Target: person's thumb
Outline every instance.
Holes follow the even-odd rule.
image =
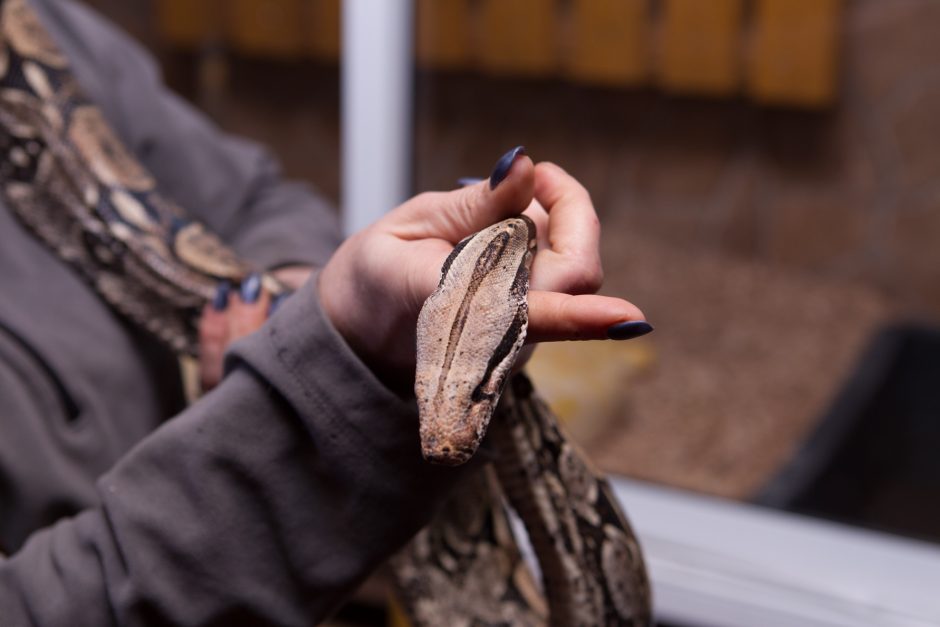
[[[449,192],[430,192],[421,194],[402,205],[388,216],[394,223],[393,230],[404,239],[442,238],[455,244],[465,237],[499,221],[522,213],[533,200],[535,181],[533,162],[525,155],[524,148],[519,146],[504,154],[497,162],[489,178]]]

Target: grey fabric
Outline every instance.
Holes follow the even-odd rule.
[[[285,304],[261,331],[240,343],[230,357],[231,372],[217,390],[146,438],[97,483],[102,504],[34,535],[20,551],[0,566],[0,616],[4,625],[166,625],[249,624],[306,625],[324,616],[351,586],[426,522],[439,497],[458,474],[451,469],[431,467],[420,461],[413,404],[388,393],[352,355],[321,313],[310,283]]]
[[[259,332],[241,342],[229,355],[228,376],[216,390],[177,417],[181,402],[174,357],[117,318],[77,276],[28,234],[0,204],[0,478],[0,549],[11,554],[0,562],[0,625],[174,625],[241,624],[308,625],[322,617],[371,569],[420,527],[457,473],[421,464],[414,406],[385,389],[355,357],[322,314],[312,282],[295,294]],[[162,87],[153,63],[138,47],[86,9],[67,1],[33,0],[48,27],[70,57],[80,82],[168,193],[223,234],[243,254],[266,266],[295,262],[321,265],[338,242],[336,222],[325,204],[303,187],[281,182],[274,163],[259,147],[224,135]]]
[[[182,407],[175,361],[166,351],[121,322],[87,286],[17,222],[5,206],[0,206],[0,329],[52,378],[65,401],[59,415],[35,408],[44,418],[28,417],[28,407],[8,407],[0,395],[0,550],[13,551],[31,530],[94,503],[94,480],[141,438]],[[276,163],[259,146],[227,136],[162,86],[153,60],[129,39],[82,5],[62,0],[32,0],[50,32],[69,57],[77,78],[89,97],[98,104],[126,143],[155,175],[163,191],[222,234],[243,255],[264,267],[296,262],[316,265],[323,264],[339,241],[335,216],[324,202],[299,185],[279,180]],[[40,465],[44,473],[24,489],[23,477],[34,477]],[[23,366],[7,364],[0,367],[22,372]]]

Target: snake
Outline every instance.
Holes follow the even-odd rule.
[[[439,287],[427,300],[418,319],[415,387],[422,455],[430,462],[457,466],[473,460],[463,482],[426,527],[392,558],[396,590],[414,626],[437,625],[650,625],[650,587],[640,545],[606,480],[567,437],[524,373],[513,368],[526,336],[528,278],[535,247],[535,225],[525,216],[502,221],[459,242],[443,264]],[[128,149],[97,106],[79,87],[67,59],[27,0],[0,0],[0,196],[20,222],[92,287],[117,314],[151,334],[180,356],[198,354],[198,315],[223,280],[238,284],[257,270],[159,188],[155,178]],[[539,562],[540,578],[523,555],[509,511],[520,518]],[[261,273],[263,285],[274,297],[290,291],[268,273]]]
[[[2,0],[0,8],[0,194],[15,216],[33,233],[90,284],[111,307],[132,322],[156,336],[177,353],[194,355],[198,352],[197,312],[213,295],[222,279],[239,285],[254,270],[203,223],[194,219],[159,188],[155,179],[133,155],[107,121],[100,108],[85,96],[72,73],[68,60],[26,0]],[[275,297],[289,290],[269,274],[262,272],[262,285]]]
[[[528,377],[513,367],[524,345],[528,323],[527,295],[531,265],[536,251],[536,225],[523,214],[500,222],[460,241],[444,262],[438,287],[425,302],[418,317],[415,393],[419,409],[421,450],[426,461],[452,466],[468,463],[480,447],[489,428],[492,432],[486,444],[487,462],[393,562],[398,585],[414,625],[526,625],[536,626],[649,625],[652,615],[649,580],[638,540],[605,478],[592,467],[583,453],[567,438],[550,408],[536,393]],[[507,511],[507,505],[521,519],[541,570],[541,586],[521,555]]]

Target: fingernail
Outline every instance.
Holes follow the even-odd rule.
[[[283,292],[283,293],[276,295],[271,301],[268,314],[269,316],[274,314],[277,310],[292,294],[292,292]]]
[[[479,177],[462,177],[457,180],[457,185],[460,187],[464,187],[471,186],[477,184],[483,180],[485,180]]]
[[[494,167],[489,179],[490,181],[490,190],[495,189],[507,176],[516,157],[521,154],[525,154],[525,150],[524,146],[517,146],[506,153],[499,159]]]
[[[224,311],[228,305],[230,291],[231,287],[230,282],[226,280],[221,280],[218,285],[212,303],[212,308],[216,311]]]
[[[654,327],[645,321],[628,321],[615,324],[607,328],[607,335],[610,339],[617,340],[627,340],[636,338],[647,334],[653,331]]]
[[[250,273],[241,284],[240,294],[242,302],[250,304],[256,302],[260,294],[261,288],[261,276],[257,273]]]

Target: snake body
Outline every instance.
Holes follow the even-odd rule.
[[[394,559],[399,589],[415,625],[646,625],[650,620],[649,588],[638,543],[604,480],[591,469],[558,429],[557,421],[522,374],[509,374],[526,335],[528,269],[534,250],[534,224],[517,217],[461,241],[444,265],[441,283],[419,325],[419,365],[415,388],[421,406],[423,450],[430,460],[453,464],[466,461],[476,450],[493,415],[491,465],[473,474],[437,517]],[[182,355],[197,352],[197,312],[211,298],[220,279],[240,282],[251,271],[219,238],[159,191],[155,180],[123,144],[95,104],[83,95],[64,56],[26,0],[0,0],[0,195],[23,224],[91,284],[111,307]],[[507,515],[507,501],[523,520],[541,564],[543,576],[541,589],[523,561]],[[276,296],[286,289],[270,276],[263,277],[265,287]]]
[[[427,460],[452,465],[466,462],[478,448],[492,417],[491,467],[486,481],[478,479],[395,561],[399,582],[412,610],[413,621],[421,625],[452,624],[479,625],[648,625],[651,619],[649,584],[639,544],[605,479],[591,468],[577,448],[564,436],[553,413],[536,395],[524,373],[510,374],[524,342],[528,323],[527,297],[529,272],[536,245],[536,226],[526,216],[505,220],[461,241],[443,264],[439,286],[425,304],[418,319],[418,360],[415,389],[420,411],[422,450]],[[534,585],[507,526],[502,496],[522,520],[542,570],[542,591]]]
[[[161,339],[178,353],[196,354],[196,312],[212,296],[220,279],[239,282],[252,271],[213,233],[158,190],[155,179],[131,154],[95,105],[84,96],[73,75],[67,60],[26,0],[2,0],[0,8],[0,195],[24,225],[84,277],[115,310]],[[270,276],[263,277],[264,285],[275,295],[286,289]]]

